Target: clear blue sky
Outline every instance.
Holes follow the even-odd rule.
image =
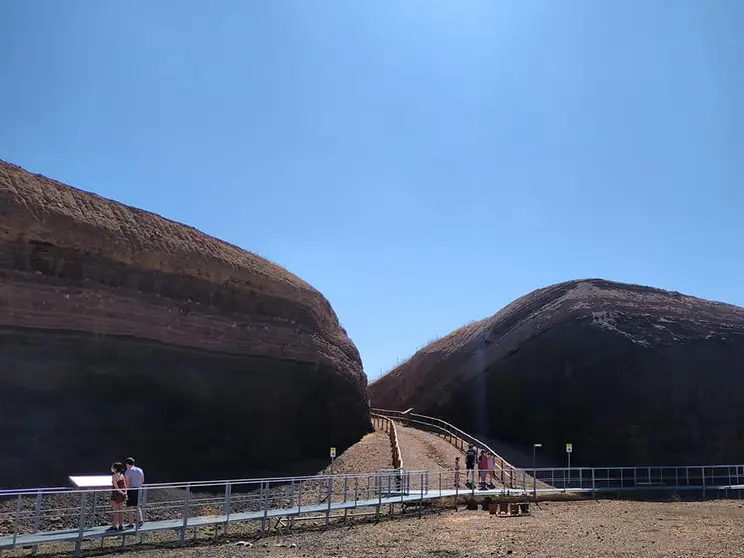
[[[0,5],[0,157],[64,182],[179,220],[273,260],[310,282],[328,297],[361,353],[371,379],[428,341],[474,319],[485,317],[529,290],[571,278],[596,277],[647,284],[744,305],[744,3],[740,0],[387,0],[147,1],[1,0]]]

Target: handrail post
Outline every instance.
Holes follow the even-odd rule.
[[[180,532],[180,545],[183,546],[185,545],[185,539],[188,522],[189,512],[190,496],[191,492],[189,483],[186,487],[186,492],[184,501],[182,526]]]
[[[39,529],[40,516],[42,504],[43,493],[38,490],[35,505],[34,517],[33,532],[34,534],[38,533]],[[34,556],[38,550],[38,546],[34,546],[32,552]],[[95,516],[95,506],[94,508],[94,518]]]
[[[348,498],[348,477],[344,476],[343,494],[344,510],[344,522],[346,522],[348,513],[348,508],[346,505]]]
[[[424,495],[424,475],[427,473],[423,472],[421,473],[420,486],[420,497],[419,514],[419,518],[421,518],[422,514],[423,503]]]
[[[78,535],[75,543],[75,547],[74,556],[80,556],[83,537],[85,526],[85,511],[87,491],[81,491],[81,502],[79,518]],[[19,506],[20,504],[20,494],[19,496]]]
[[[702,498],[705,499],[706,495],[706,488],[705,471],[705,467],[701,467],[702,488]]]
[[[303,489],[302,491],[303,483],[301,480],[298,495],[298,511],[297,513],[298,517],[301,513],[302,497]]]
[[[261,521],[261,536],[263,537],[265,533],[268,515],[269,501],[269,493],[270,481],[264,481],[262,484],[262,497],[263,515]]]
[[[591,469],[592,477],[592,489],[593,497],[596,501],[596,486],[595,473],[595,469],[593,468]]]
[[[358,495],[358,482],[359,478],[357,477],[355,477],[355,490],[354,494],[355,494],[354,498],[355,504],[355,508],[357,507],[359,498]]]
[[[15,548],[18,534],[19,530],[20,514],[22,495],[18,493],[18,496],[16,504],[16,508],[14,516],[14,525],[13,542],[11,548]]]
[[[325,526],[328,527],[330,520],[330,516],[332,504],[333,484],[333,476],[329,476],[327,483],[327,506],[325,522]]]
[[[225,521],[223,534],[227,534],[229,524],[229,520],[231,512],[231,483],[227,483],[225,486],[225,500],[223,509],[223,513],[225,516]]]
[[[376,508],[376,521],[380,522],[379,521],[380,517],[380,513],[382,496],[381,483],[381,479],[378,485],[378,504]]]

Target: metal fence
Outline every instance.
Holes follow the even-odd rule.
[[[409,426],[442,436],[446,440],[464,453],[470,445],[480,449],[484,449],[496,457],[494,467],[497,471],[500,481],[503,486],[512,488],[519,485],[520,471],[508,462],[485,443],[447,422],[437,418],[419,414],[380,409],[372,409],[372,412],[381,417],[387,417],[399,422],[405,426]]]
[[[396,469],[368,474],[233,480],[148,485],[142,490],[140,502],[145,524],[120,532],[107,531],[111,516],[110,490],[48,489],[0,491],[0,549],[32,548],[49,543],[71,543],[77,552],[109,537],[121,537],[122,544],[135,541],[155,532],[172,531],[183,545],[190,530],[209,528],[224,535],[237,524],[252,524],[257,537],[278,526],[292,528],[294,522],[309,519],[327,525],[334,520],[344,520],[351,516],[391,514],[417,505],[420,513],[424,503],[433,499],[452,498],[482,496],[528,498],[567,493],[594,496],[604,493],[695,491],[701,497],[740,496],[744,486],[744,465],[717,465],[712,466],[564,468],[546,468],[514,471],[514,487],[508,487],[499,482],[498,471],[486,471],[485,483],[481,484],[480,471],[474,471],[470,477],[466,470],[433,472]]]
[[[259,535],[263,535],[271,519],[286,518],[292,521],[310,517],[324,521],[326,525],[337,515],[346,517],[360,507],[373,508],[378,516],[383,506],[406,502],[417,495],[422,499],[428,492],[428,472],[405,471],[398,469],[368,474],[174,483],[148,485],[140,492],[140,506],[145,524],[120,532],[106,530],[111,520],[111,489],[49,489],[0,491],[0,554],[4,548],[32,547],[49,542],[70,542],[75,544],[76,553],[80,552],[83,541],[113,536],[125,537],[142,535],[156,531],[177,531],[183,544],[188,528],[219,527],[224,534],[231,523],[256,522]]]

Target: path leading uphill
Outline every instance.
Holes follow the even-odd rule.
[[[404,427],[397,422],[396,426],[404,467],[409,470],[450,471],[454,469],[455,457],[464,455],[450,443],[434,434],[412,428]],[[464,470],[464,458],[461,464]]]
[[[388,434],[380,430],[366,435],[358,442],[349,448],[334,461],[333,474],[352,474],[369,473],[384,469],[392,469],[392,453]],[[330,474],[330,467],[318,472],[319,475]]]

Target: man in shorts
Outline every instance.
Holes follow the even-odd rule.
[[[475,483],[475,466],[476,462],[477,452],[476,448],[472,445],[470,445],[466,453],[466,466],[467,474],[466,485],[469,489],[472,485],[470,483]]]
[[[125,460],[126,471],[125,475],[127,482],[128,489],[127,493],[128,499],[126,504],[128,513],[128,517],[129,523],[128,528],[134,528],[134,512],[137,511],[137,524],[141,527],[143,523],[143,519],[142,512],[139,506],[139,500],[141,488],[144,484],[144,474],[143,470],[135,465],[135,460],[130,457]]]

